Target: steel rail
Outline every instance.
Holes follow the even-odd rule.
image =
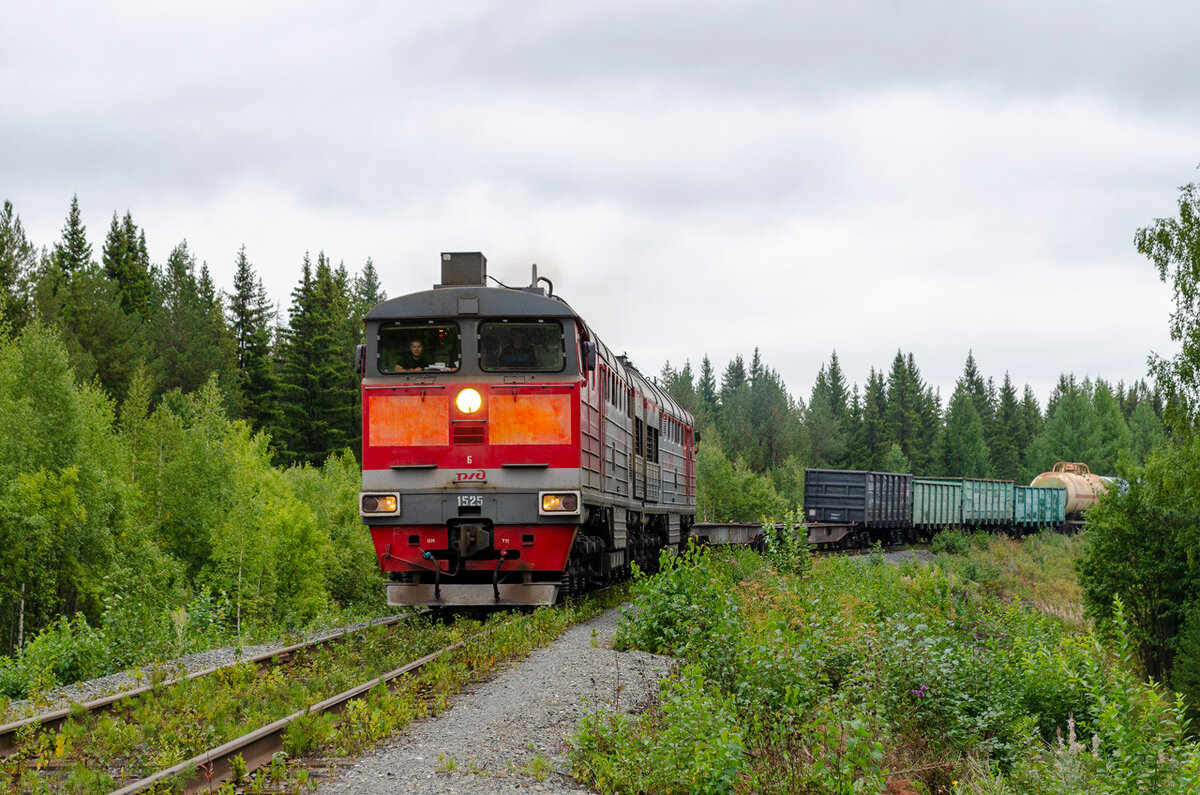
[[[72,713],[81,707],[89,712],[98,712],[110,709],[124,699],[134,698],[159,688],[163,688],[210,675],[220,670],[245,662],[249,662],[261,668],[285,662],[298,652],[307,649],[342,641],[355,634],[372,628],[393,626],[409,619],[412,614],[403,614],[386,618],[356,629],[343,630],[331,635],[261,653],[255,656],[208,668],[157,684],[152,683],[81,704],[68,707],[8,723],[0,727],[0,759],[10,757],[19,750],[16,739],[17,734],[26,727],[35,726],[41,731],[57,731]]]
[[[476,634],[396,669],[274,722],[115,791],[110,795],[127,795],[144,791],[178,776],[186,776],[181,791],[186,795],[210,791],[211,787],[232,779],[232,759],[240,754],[247,772],[252,772],[267,765],[284,746],[284,739],[288,726],[305,715],[327,713],[340,714],[348,703],[362,697],[381,684],[393,693],[404,677],[429,663],[477,638]]]
[[[362,697],[381,684],[391,693],[396,690],[403,678],[431,662],[486,635],[500,626],[525,618],[519,615],[481,630],[440,650],[322,701],[178,764],[114,791],[109,795],[128,795],[144,791],[175,777],[186,776],[181,792],[185,795],[207,792],[232,778],[232,759],[241,754],[244,770],[248,774],[268,765],[283,748],[283,742],[288,726],[305,715],[327,713],[340,714],[349,702]],[[613,585],[566,602],[572,604],[620,586]]]

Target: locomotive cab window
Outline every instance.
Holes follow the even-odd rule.
[[[479,352],[481,369],[490,372],[504,371],[537,372],[560,372],[564,369],[565,359],[564,335],[560,324],[552,321],[484,321],[479,326]]]
[[[458,370],[460,365],[460,332],[456,323],[436,322],[408,322],[383,325],[379,330],[377,367],[382,373],[402,372],[452,372]]]

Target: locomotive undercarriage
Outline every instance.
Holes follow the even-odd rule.
[[[565,594],[571,596],[629,578],[634,563],[643,571],[656,572],[659,566],[659,556],[669,543],[668,516],[660,514],[649,514],[603,506],[589,506],[587,518],[576,535],[563,579]],[[623,548],[618,546],[614,515],[617,510],[622,510],[625,520],[625,542]]]

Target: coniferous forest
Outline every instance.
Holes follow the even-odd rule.
[[[73,198],[58,241],[31,241],[9,201],[0,214],[0,516],[0,653],[23,653],[0,663],[0,697],[188,650],[224,638],[238,638],[384,608],[373,550],[356,512],[360,419],[353,356],[366,310],[386,296],[370,259],[355,274],[323,252],[302,259],[286,313],[278,313],[245,250],[227,253],[237,264],[233,285],[215,285],[206,264],[181,240],[162,264],[149,261],[146,237],[130,212],[114,215],[102,239],[85,228]],[[1058,460],[1084,461],[1105,475],[1145,463],[1167,438],[1168,395],[1143,381],[1127,384],[1063,374],[1045,406],[1009,376],[986,375],[968,350],[962,375],[948,399],[924,380],[913,355],[898,351],[890,364],[854,379],[842,370],[835,351],[820,370],[807,400],[795,398],[755,348],[748,362],[738,354],[719,375],[706,355],[698,368],[664,366],[658,380],[695,416],[703,438],[699,453],[699,520],[751,520],[782,515],[802,501],[803,469],[812,466],[1003,478],[1026,482]],[[68,638],[74,652],[65,658],[54,650]]]

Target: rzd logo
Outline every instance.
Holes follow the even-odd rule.
[[[481,469],[467,472],[460,471],[456,473],[455,477],[456,481],[471,481],[486,482],[486,471]]]

